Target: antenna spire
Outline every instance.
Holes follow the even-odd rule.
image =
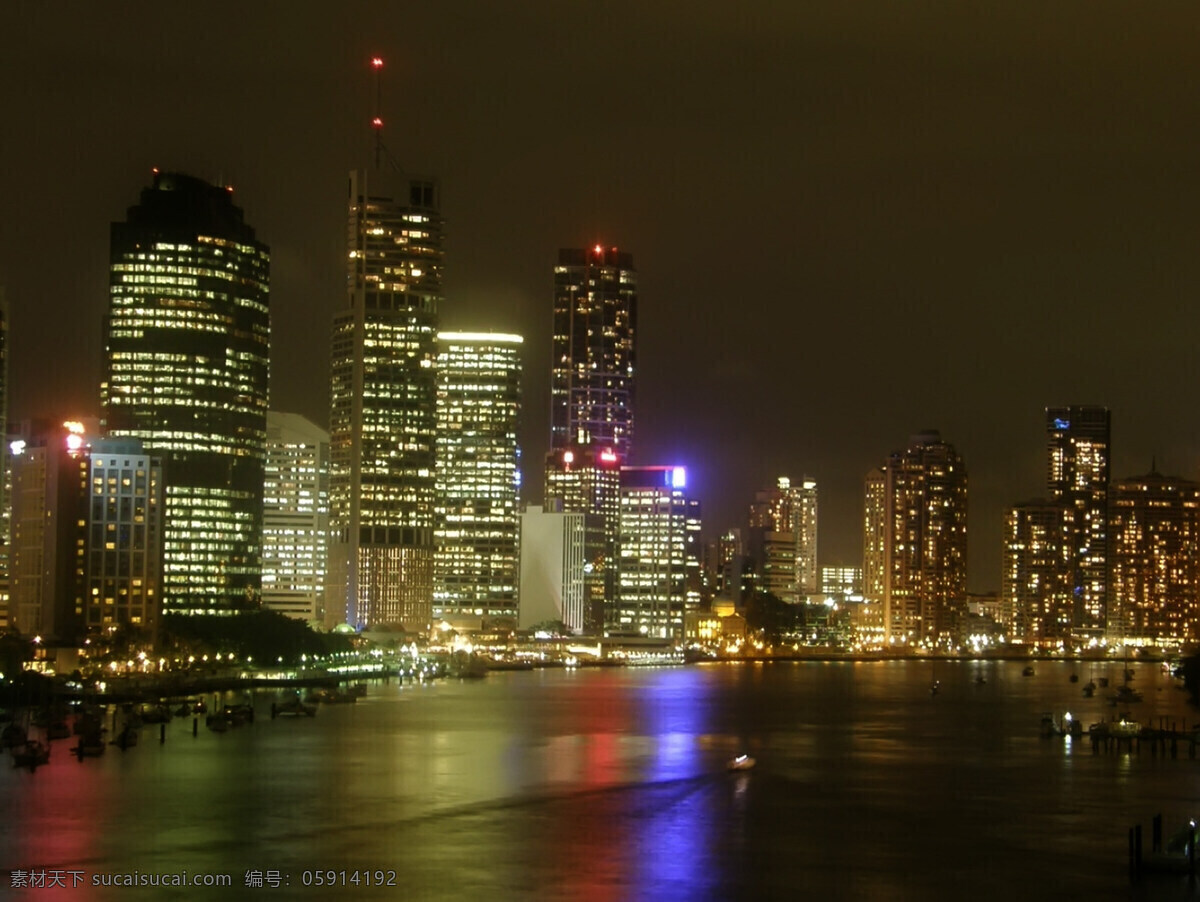
[[[384,63],[382,57],[375,56],[369,61],[373,73],[375,89],[375,107],[371,123],[375,136],[375,166],[377,171],[380,167],[383,150],[382,135],[383,121],[381,117],[381,73]]]

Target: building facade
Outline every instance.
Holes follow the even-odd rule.
[[[1094,406],[1047,407],[1045,414],[1047,445],[1047,491],[1049,498],[1071,512],[1072,520],[1067,577],[1073,600],[1072,631],[1081,638],[1099,638],[1105,634],[1107,626],[1108,584],[1108,499],[1111,451],[1110,446],[1111,418],[1108,408]]]
[[[755,561],[759,588],[789,603],[796,603],[819,590],[817,571],[817,489],[815,480],[805,478],[795,485],[788,477],[779,477],[775,488],[757,493],[750,510],[748,535],[750,543],[750,554]]]
[[[263,606],[304,621],[319,622],[324,616],[329,524],[329,433],[299,414],[271,411],[268,415],[263,524]]]
[[[1200,483],[1151,472],[1147,475],[1113,482],[1110,497],[1111,565],[1109,638],[1135,644],[1190,644],[1200,639],[1200,601],[1197,580],[1200,575]]]
[[[686,494],[686,472],[683,467],[622,467],[621,479],[618,577],[619,585],[615,612],[605,628],[608,633],[683,641],[685,613],[699,608],[700,520],[700,503]]]
[[[436,494],[434,617],[449,619],[461,614],[506,620],[516,625],[518,613],[518,568],[520,529],[518,505],[519,480],[517,431],[521,404],[521,336],[495,333],[443,332],[438,336]]]
[[[147,453],[165,458],[165,485],[163,603],[166,613],[227,614],[257,603],[261,587],[261,534],[270,333],[268,297],[269,253],[232,201],[232,191],[183,174],[158,172],[124,221],[112,224],[109,309],[105,321],[105,369],[101,392],[103,415],[110,437],[139,439]]]
[[[344,309],[333,319],[330,432],[331,452],[331,542],[326,621],[346,621],[355,627],[400,626],[416,630],[428,629],[432,618],[434,541],[437,332],[442,280],[443,230],[437,184],[377,170],[351,172],[348,185],[347,295]]]
[[[13,441],[13,592],[18,628],[28,635],[39,634],[49,641],[80,644],[85,637],[105,637],[122,628],[138,631],[149,643],[156,637],[161,611],[164,486],[162,461],[146,453],[138,440],[103,438],[77,421],[60,426],[25,428],[24,438]]]
[[[884,633],[889,645],[937,647],[955,642],[956,621],[965,606],[967,566],[967,473],[960,455],[933,430],[912,437],[907,448],[890,455],[884,468],[867,477],[867,523],[879,514],[873,506],[883,502],[882,566]],[[874,574],[864,560],[864,578],[869,580]]]
[[[614,452],[622,461],[628,461],[633,438],[637,310],[637,281],[631,254],[598,245],[590,249],[561,249],[554,271],[554,316],[551,383],[552,424],[552,449],[562,450],[579,446],[593,446]]]
[[[1006,513],[1005,523],[1000,620],[1011,640],[1035,647],[1053,648],[1072,640],[1075,615],[1075,604],[1069,577],[1074,514],[1059,502],[1036,500],[1012,506]]]

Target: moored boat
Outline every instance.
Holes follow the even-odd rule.
[[[15,767],[28,767],[32,770],[42,764],[48,763],[50,752],[49,745],[37,740],[28,740],[11,748]]]

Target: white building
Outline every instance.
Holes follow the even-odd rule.
[[[267,608],[304,620],[313,621],[322,619],[324,610],[329,522],[329,434],[299,414],[270,411],[267,422],[267,457],[264,488],[262,599]]]

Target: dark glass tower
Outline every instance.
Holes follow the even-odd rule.
[[[633,434],[633,408],[636,353],[637,285],[632,255],[597,245],[591,249],[561,249],[554,273],[555,288],[552,375],[552,448],[558,450],[591,444],[615,453],[622,462],[628,460]]]
[[[163,588],[164,612],[226,614],[257,600],[261,586],[261,543],[270,324],[268,298],[269,252],[232,202],[232,191],[180,173],[157,173],[125,220],[111,226],[110,304],[105,323],[105,373],[101,391],[103,412],[110,436],[140,438],[147,453],[166,458]]]

